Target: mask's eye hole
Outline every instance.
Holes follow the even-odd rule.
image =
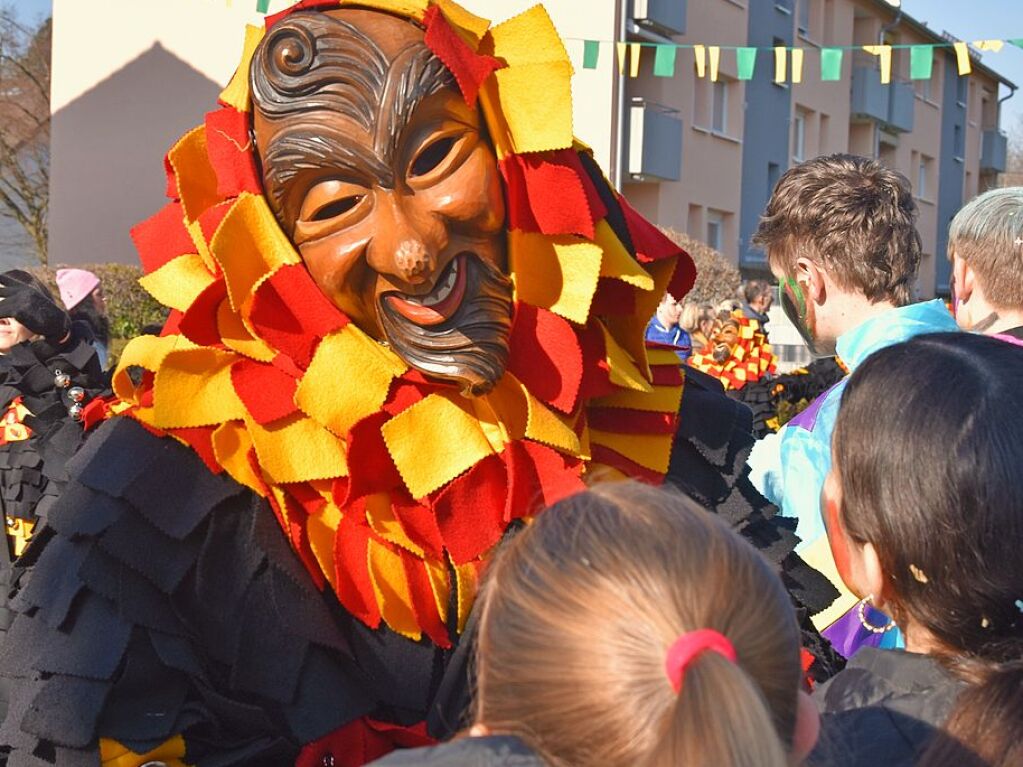
[[[433,142],[420,153],[413,163],[410,172],[411,178],[423,176],[436,168],[447,157],[454,145],[455,141],[454,137],[446,137]]]
[[[363,195],[353,195],[329,202],[315,211],[311,218],[312,221],[323,221],[328,220],[347,212],[353,209],[363,199]]]

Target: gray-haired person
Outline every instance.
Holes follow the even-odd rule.
[[[1023,345],[1023,187],[1009,187],[989,191],[971,200],[956,214],[950,225],[948,255],[952,263],[952,301],[957,323],[961,329],[993,335]]]

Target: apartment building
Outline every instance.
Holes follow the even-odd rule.
[[[892,84],[881,85],[876,57],[846,50],[839,82],[820,82],[820,48],[833,46],[937,44],[948,40],[880,0],[543,0],[576,66],[573,84],[575,133],[590,146],[612,180],[649,219],[703,239],[751,274],[765,269],[764,257],[748,242],[776,180],[793,163],[825,152],[848,151],[875,157],[903,172],[914,184],[926,257],[919,282],[923,297],[948,289],[945,230],[960,204],[991,185],[1006,161],[1006,138],[999,130],[1000,102],[1015,88],[975,54],[972,75],[959,78],[952,48],[934,48],[931,79],[909,81],[909,50],[894,49]],[[240,54],[244,24],[262,22],[254,3],[223,0],[177,0],[173,3],[140,3],[135,0],[54,0],[50,247],[52,264],[105,260],[135,262],[128,228],[160,207],[164,198],[159,159],[177,136],[200,121],[231,76]],[[692,48],[679,48],[672,78],[654,75],[654,48],[642,47],[637,77],[630,77],[631,61],[619,72],[616,42],[722,45],[717,81],[710,79],[711,62],[705,52],[706,77],[698,77]],[[774,45],[804,50],[802,83],[774,83]],[[499,22],[529,8],[537,0],[460,0],[468,9]],[[735,51],[727,46],[758,46],[753,79],[740,80]],[[600,41],[596,67],[583,67],[584,40]],[[105,33],[110,18],[118,19],[118,36]],[[292,0],[271,0],[270,12],[285,8]]]

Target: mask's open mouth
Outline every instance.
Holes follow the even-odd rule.
[[[438,278],[431,291],[423,296],[413,296],[393,292],[385,294],[382,299],[391,310],[417,325],[428,327],[440,324],[450,319],[461,305],[466,295],[467,277],[466,259],[468,254],[461,253],[450,262]]]

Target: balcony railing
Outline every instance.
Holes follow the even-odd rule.
[[[980,171],[997,172],[1005,172],[1007,165],[1007,135],[998,129],[985,129],[982,134],[980,166]]]
[[[906,132],[912,132],[914,125],[914,118],[916,101],[914,85],[910,82],[902,81],[893,81],[888,85],[889,91],[889,99],[888,126],[895,131]]]
[[[880,79],[880,73],[876,66],[854,66],[852,77],[851,100],[850,112],[854,119],[872,119],[892,131],[901,132],[913,131],[915,106],[915,95],[912,83],[898,80],[883,85]]]
[[[681,179],[682,160],[683,122],[677,115],[677,111],[639,99],[633,99],[630,107],[628,139],[628,172],[632,181],[677,181]]]
[[[684,34],[686,30],[686,22],[687,0],[632,0],[632,20],[639,26],[660,35],[669,37]]]

